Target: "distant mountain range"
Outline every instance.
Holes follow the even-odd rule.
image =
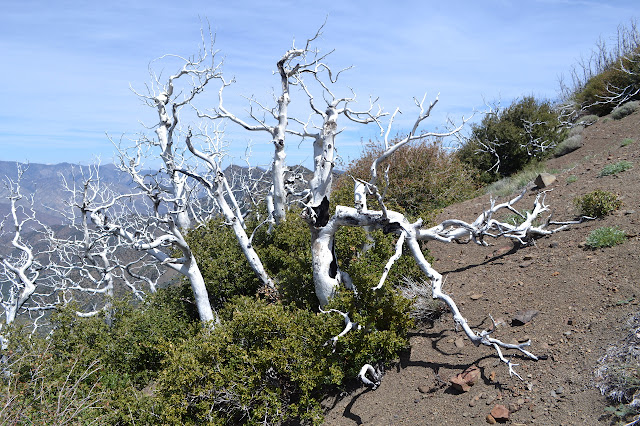
[[[34,194],[34,209],[39,220],[48,225],[57,225],[62,223],[62,217],[59,212],[65,209],[64,199],[68,199],[69,194],[64,191],[61,183],[63,177],[68,182],[82,183],[82,170],[88,176],[89,166],[66,163],[51,165],[33,163],[27,164],[0,160],[0,217],[4,217],[10,210],[10,204],[7,198],[9,191],[6,179],[17,180],[19,165],[24,171],[20,184],[22,194],[26,200],[28,196]],[[130,192],[134,185],[129,175],[120,171],[112,164],[99,166],[99,175],[102,183],[109,186],[117,193],[125,193]],[[242,197],[242,190],[239,183],[248,178],[255,180],[269,172],[262,169],[230,165],[224,171],[231,187],[237,198]],[[310,179],[313,172],[303,167],[296,167],[295,172],[303,174],[306,179]],[[266,190],[266,181],[256,186],[252,190]]]
[[[0,187],[0,213],[3,217],[10,211],[10,204],[7,198],[9,191],[7,184],[7,178],[17,181],[19,165],[24,171],[20,184],[23,197],[34,195],[34,208],[40,220],[46,224],[53,225],[61,223],[61,215],[55,212],[65,209],[64,200],[70,195],[63,190],[61,182],[63,176],[68,182],[73,182],[75,176],[76,183],[81,182],[81,170],[88,172],[89,167],[75,164],[63,163],[52,165],[47,165],[34,163],[28,164],[4,161],[0,161],[0,179],[2,183]],[[125,192],[131,189],[132,185],[131,178],[117,169],[113,164],[101,166],[99,172],[102,180],[111,186],[117,191]]]

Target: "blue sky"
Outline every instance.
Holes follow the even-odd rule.
[[[272,74],[276,62],[296,38],[299,45],[328,18],[323,34],[316,44],[323,52],[335,49],[328,62],[337,68],[353,65],[342,83],[353,88],[363,101],[374,95],[387,112],[399,107],[404,111],[393,131],[401,134],[415,117],[412,98],[426,95],[429,100],[440,92],[440,102],[427,126],[441,128],[448,116],[457,119],[483,107],[483,102],[500,98],[505,106],[517,97],[530,94],[545,98],[557,97],[559,75],[567,72],[580,56],[587,56],[598,38],[612,39],[619,24],[628,24],[637,12],[637,1],[518,0],[452,1],[354,1],[330,2],[281,0],[259,1],[130,1],[99,1],[23,0],[4,2],[0,22],[0,94],[0,160],[42,163],[74,162],[88,164],[98,155],[104,163],[113,160],[113,148],[106,134],[115,138],[130,137],[142,130],[140,122],[153,125],[154,115],[128,88],[143,90],[148,79],[148,62],[166,53],[192,55],[199,47],[201,22],[208,20],[216,36],[216,48],[224,58],[224,74],[229,78],[234,75],[238,83],[226,93],[225,103],[241,116],[247,104],[242,95],[269,101],[278,81]],[[238,161],[249,142],[252,146],[253,164],[268,164],[271,148],[267,134],[245,134],[229,124],[227,134],[230,156]],[[357,155],[365,141],[377,134],[374,128],[348,127],[336,144],[345,162]],[[289,161],[309,164],[310,146],[292,140]],[[208,94],[213,105],[217,93],[217,85]],[[209,98],[201,99],[204,108]]]

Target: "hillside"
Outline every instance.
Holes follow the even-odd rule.
[[[639,310],[640,292],[640,240],[638,233],[640,221],[640,111],[619,121],[603,118],[583,132],[583,148],[547,163],[547,170],[557,169],[557,178],[546,198],[557,220],[570,220],[578,214],[572,202],[575,197],[599,189],[617,193],[624,204],[620,210],[602,219],[586,222],[537,241],[536,246],[519,248],[504,240],[492,241],[490,247],[429,243],[436,269],[446,277],[444,289],[456,300],[472,327],[477,330],[492,328],[489,316],[504,322],[493,335],[504,341],[532,339],[531,351],[542,358],[538,362],[513,356],[524,381],[509,377],[507,368],[500,362],[494,350],[488,347],[476,348],[456,330],[451,316],[447,314],[433,324],[422,324],[411,334],[411,347],[395,367],[387,371],[379,388],[373,391],[361,387],[350,394],[326,402],[331,408],[326,417],[326,425],[365,425],[428,424],[449,425],[486,424],[486,416],[497,403],[510,407],[509,424],[565,425],[588,424],[615,424],[615,419],[605,412],[607,401],[594,386],[594,371],[607,348],[625,335],[625,324],[630,314]],[[585,249],[583,243],[591,231],[602,226],[617,226],[626,231],[629,240],[615,247],[593,250]],[[489,203],[490,197],[486,195],[446,208],[437,219],[456,218],[472,221]],[[482,374],[478,383],[465,393],[458,393],[446,384],[448,379],[472,365],[478,365]],[[613,176],[597,177],[604,166],[621,160],[631,161],[633,168]],[[525,326],[512,326],[511,321],[516,311],[535,310],[540,313]],[[537,191],[530,188],[518,209],[531,208]],[[624,138],[632,138],[636,142],[621,147]]]

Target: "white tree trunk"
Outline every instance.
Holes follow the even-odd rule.
[[[192,255],[185,264],[186,270],[184,273],[190,283],[200,320],[203,322],[212,322],[215,324],[219,323],[219,318],[211,307],[204,279],[196,260]]]

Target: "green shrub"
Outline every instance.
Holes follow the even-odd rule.
[[[14,328],[11,332],[11,337],[8,350],[3,352],[3,383],[0,399],[2,406],[0,413],[0,423],[4,425],[28,424],[32,425],[87,424],[94,422],[102,423],[105,419],[105,413],[102,407],[107,398],[101,378],[105,372],[105,365],[98,360],[88,363],[75,357],[57,353],[51,342],[39,337],[31,338],[27,332]]]
[[[622,58],[618,58],[603,69],[597,74],[588,80],[585,85],[574,93],[573,98],[581,107],[590,113],[600,116],[608,115],[626,95],[631,96],[631,100],[636,100],[640,99],[640,93],[636,93],[640,86],[640,62],[638,59],[640,52],[640,47],[635,47]],[[620,94],[617,98],[612,98],[611,90]],[[627,88],[623,91],[615,88]],[[623,71],[622,67],[624,67],[628,72]]]
[[[189,231],[185,238],[189,244],[192,252],[196,258],[207,287],[211,304],[216,309],[221,308],[226,300],[236,295],[255,295],[259,288],[261,283],[249,265],[238,243],[234,233],[230,226],[224,224],[223,219],[215,219],[210,221],[205,225]]]
[[[640,106],[640,102],[636,101],[630,101],[614,109],[611,113],[612,118],[617,120],[625,117],[631,114],[637,110]]]
[[[633,139],[629,138],[625,138],[621,143],[621,147],[624,147],[633,144],[635,141]]]
[[[360,305],[349,291],[339,295],[330,305],[351,313],[351,319],[366,327],[362,330],[353,330],[333,344],[327,342],[344,328],[343,317],[335,313],[317,314],[280,303],[270,304],[253,298],[241,297],[234,299],[220,313],[223,322],[214,330],[202,330],[198,335],[170,348],[166,363],[157,386],[157,391],[164,401],[161,424],[319,424],[323,421],[320,403],[326,390],[342,383],[355,375],[364,362],[381,362],[397,356],[398,350],[406,345],[406,337],[400,337],[398,331],[405,334],[409,323],[400,326],[395,319],[384,316],[385,308],[395,312],[386,291],[365,315]]]
[[[275,281],[278,290],[283,301],[288,304],[294,304],[299,307],[316,308],[318,302],[315,293],[313,280],[312,257],[310,243],[310,234],[309,227],[300,215],[300,210],[289,210],[286,216],[286,220],[274,228],[270,234],[265,227],[259,229],[254,239],[254,246],[263,263],[264,267]]]
[[[622,203],[615,194],[607,191],[599,190],[594,191],[574,199],[574,203],[578,209],[581,215],[592,217],[603,217],[621,207]]]
[[[582,139],[581,135],[575,135],[569,137],[559,144],[556,147],[554,151],[554,156],[559,157],[565,155],[578,149],[582,147]]]
[[[578,177],[574,175],[570,175],[572,176],[568,176],[566,180],[568,184],[575,183],[578,179]]]
[[[177,344],[182,340],[195,334],[200,328],[200,323],[188,301],[181,300],[179,288],[163,289],[143,303],[133,304],[131,300],[115,300],[111,311],[88,318],[78,318],[72,303],[53,313],[51,319],[53,328],[49,334],[42,336],[18,329],[10,330],[10,369],[16,373],[16,390],[20,395],[14,395],[13,408],[0,412],[0,424],[14,424],[8,420],[14,407],[18,408],[25,424],[61,424],[67,421],[73,424],[88,424],[97,420],[101,424],[157,424],[155,412],[160,401],[153,399],[149,391],[161,370],[167,344]],[[70,411],[62,412],[58,398],[62,399]]]
[[[513,102],[510,106],[495,113],[485,115],[481,123],[473,126],[471,136],[458,152],[459,158],[479,170],[482,181],[490,183],[504,177],[512,175],[521,170],[533,160],[540,160],[545,158],[552,152],[554,147],[565,138],[567,130],[563,128],[558,117],[550,101],[541,101],[529,96]],[[495,154],[483,152],[482,144],[492,145],[495,149]],[[536,140],[538,145],[543,145],[544,149],[534,146],[531,140]],[[500,160],[499,167],[494,167],[498,156]]]
[[[623,172],[632,168],[634,166],[629,162],[624,160],[616,163],[605,166],[601,171],[598,176],[601,177],[613,175]]]
[[[623,243],[626,239],[626,233],[616,227],[601,227],[591,232],[586,241],[586,246],[592,249],[610,247]]]
[[[440,143],[431,143],[423,141],[405,146],[379,165],[378,170],[379,179],[378,188],[385,197],[385,205],[389,208],[408,214],[412,218],[420,217],[427,219],[423,214],[475,196],[477,192],[475,171],[459,160],[456,155],[444,149]],[[366,181],[370,180],[370,167],[372,162],[383,153],[382,145],[373,143],[368,145],[359,158],[351,163],[345,172],[337,181],[332,196],[332,203],[353,206],[353,181],[352,176]],[[369,208],[378,208],[377,202],[369,196]],[[389,169],[389,180],[387,183],[383,177],[387,165]]]
[[[204,330],[181,344],[170,348],[166,364],[157,386],[157,391],[165,402],[161,424],[257,424],[262,421],[268,424],[278,424],[293,420],[319,424],[323,418],[319,403],[314,397],[322,386],[340,383],[343,378],[340,369],[331,369],[331,348],[322,345],[341,324],[339,318],[314,314],[309,311],[286,307],[280,303],[269,305],[262,301],[245,297],[235,299],[221,311],[222,322],[214,331]]]

